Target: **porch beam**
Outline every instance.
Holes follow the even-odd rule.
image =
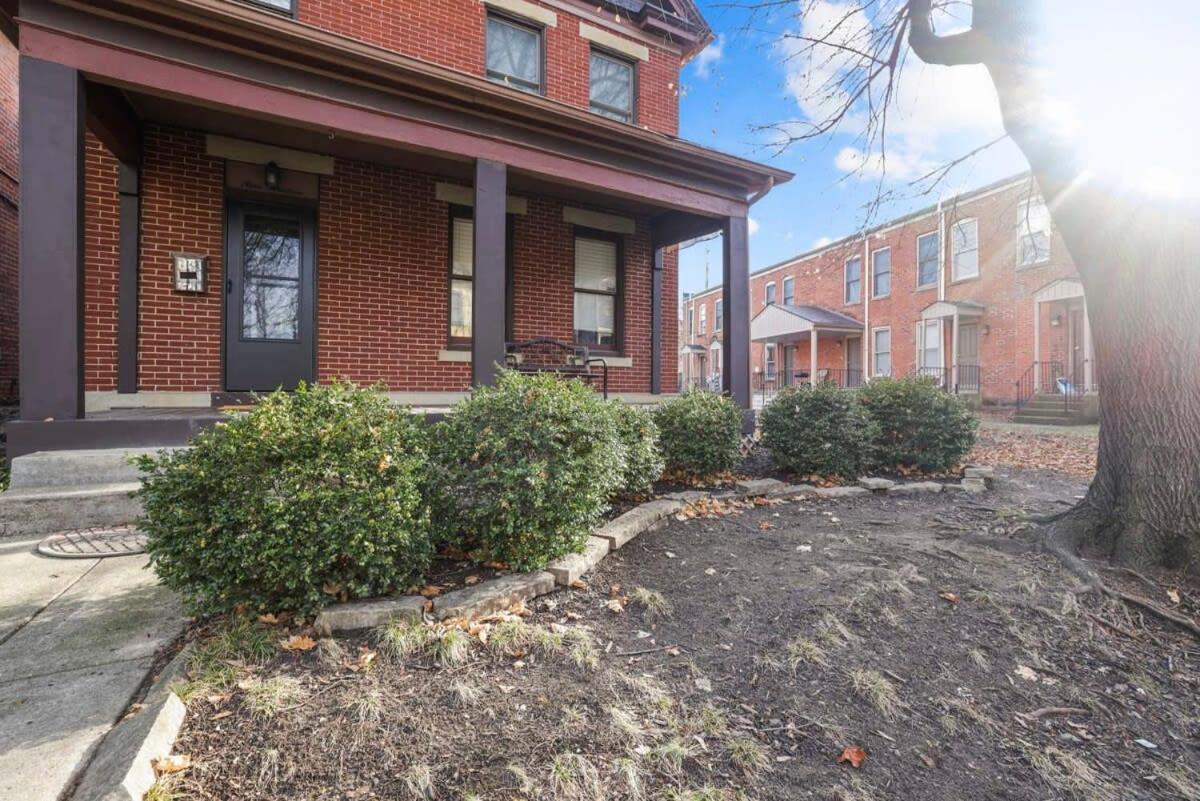
[[[137,361],[140,210],[140,169],[136,164],[122,161],[119,166],[119,242],[118,315],[118,364],[117,389],[120,394],[137,393]]]
[[[506,226],[507,169],[504,163],[481,159],[475,162],[474,203],[474,278],[473,295],[472,384],[477,385],[495,385],[498,366],[504,365],[507,324],[506,283]]]
[[[84,196],[86,99],[81,73],[68,66],[22,55],[18,66],[21,91],[20,118],[21,204],[19,283],[21,417],[25,420],[69,420],[84,417]]]
[[[651,246],[656,249],[681,243],[721,231],[723,227],[723,221],[718,218],[707,217],[683,212],[673,211],[657,215],[650,220]]]
[[[663,276],[664,254],[663,248],[659,247],[654,249],[652,260],[651,291],[651,332],[650,393],[657,395],[662,393],[662,372]]]
[[[725,339],[722,349],[722,388],[746,411],[752,410],[750,370],[750,325],[748,224],[746,216],[732,216],[725,219],[723,225],[723,326]]]
[[[87,127],[120,162],[140,167],[142,152],[142,140],[141,123],[135,111],[120,91],[112,87],[94,83],[86,83]]]

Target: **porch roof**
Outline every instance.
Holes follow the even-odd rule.
[[[785,342],[802,338],[810,333],[861,334],[863,330],[862,322],[852,317],[820,306],[802,305],[770,304],[756,315],[751,322],[751,340],[756,341]]]
[[[924,308],[921,313],[921,319],[924,321],[940,319],[953,316],[957,314],[961,317],[974,317],[981,316],[987,308],[984,304],[969,300],[965,301],[937,301]]]

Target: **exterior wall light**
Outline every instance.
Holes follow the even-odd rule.
[[[265,186],[270,190],[278,190],[280,182],[280,170],[278,166],[275,162],[270,162],[265,166],[264,179]]]

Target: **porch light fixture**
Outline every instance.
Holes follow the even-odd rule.
[[[1062,325],[1063,319],[1062,315],[1059,314],[1052,317],[1049,324],[1053,327],[1058,327]]]
[[[264,182],[267,189],[272,190],[278,190],[280,182],[280,171],[278,165],[273,161],[266,164],[264,175]]]
[[[990,325],[985,324],[981,328],[981,333],[984,337],[990,334]]]

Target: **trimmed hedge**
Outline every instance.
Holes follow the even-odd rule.
[[[692,390],[658,407],[653,415],[660,432],[660,445],[668,473],[691,477],[705,477],[732,470],[739,463],[742,428],[742,411],[730,398],[716,393],[699,390]]]
[[[880,469],[913,468],[928,472],[942,472],[955,467],[970,451],[974,444],[978,422],[960,397],[943,391],[935,380],[929,377],[907,377],[903,378],[876,378],[858,390],[859,401],[866,412],[879,428],[876,464]]]
[[[432,467],[430,482],[436,532],[482,561],[501,561],[518,570],[538,569],[553,559],[582,549],[590,529],[606,509],[609,497],[621,486],[624,457],[614,415],[605,401],[583,382],[562,380],[552,375],[524,375],[504,370],[495,387],[479,387],[432,430]]]
[[[623,446],[623,466],[621,483],[617,491],[618,495],[628,498],[640,498],[652,494],[654,483],[663,475],[664,461],[659,448],[659,429],[649,411],[615,400],[608,402],[615,419],[617,434]]]
[[[763,444],[769,452],[774,463],[782,470],[801,475],[836,476],[846,478],[857,478],[872,467],[875,441],[879,433],[878,427],[862,408],[853,393],[844,391],[829,383],[821,383],[813,387],[791,387],[780,391],[762,413],[760,420]]]
[[[395,408],[379,393],[343,384],[310,388],[302,384],[295,393],[276,392],[261,399],[252,411],[234,416],[196,437],[189,448],[136,460],[145,477],[139,495],[144,511],[137,525],[148,535],[147,552],[162,583],[180,593],[189,607],[199,613],[293,611],[307,615],[340,598],[380,595],[418,579],[432,559],[428,509],[420,491],[427,465],[424,426],[405,410]]]

